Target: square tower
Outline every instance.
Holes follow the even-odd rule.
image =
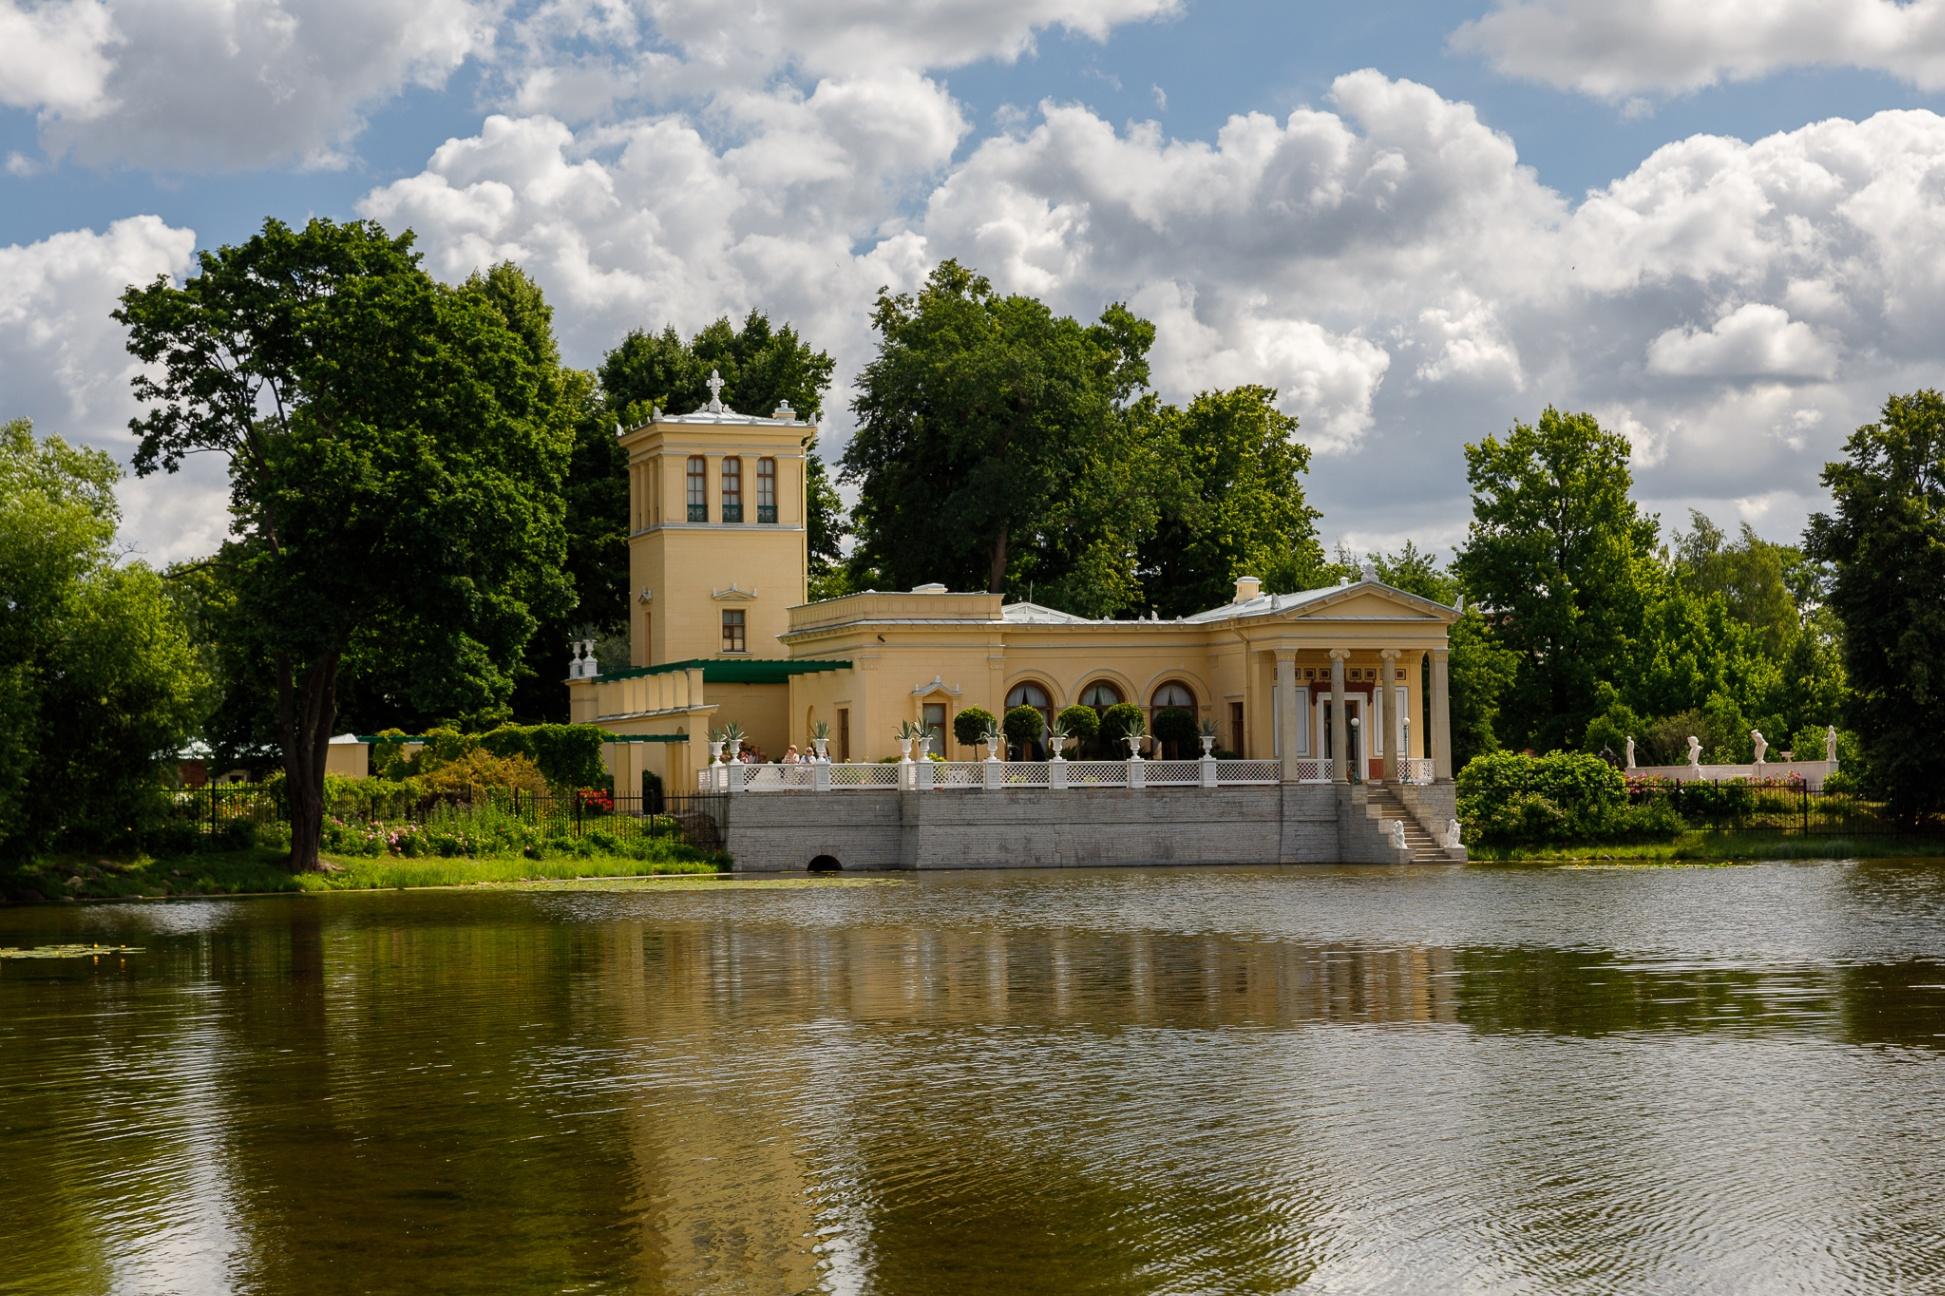
[[[788,608],[807,601],[806,457],[815,428],[784,405],[768,417],[736,413],[720,401],[721,377],[711,372],[709,404],[694,413],[673,416],[654,409],[648,422],[617,433],[628,456],[630,507],[631,665],[639,667],[703,658],[778,657],[788,655],[777,638],[788,629]]]

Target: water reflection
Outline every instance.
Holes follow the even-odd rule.
[[[764,893],[412,894],[0,914],[0,945],[111,936],[145,948],[124,961],[0,963],[0,1256],[0,1292],[672,1291],[1009,1289],[1089,1292],[1339,1290],[1870,1290],[1945,1281],[1945,1196],[1928,1173],[1944,1144],[1945,868],[1828,866],[1604,875],[1335,871],[936,877],[882,888]]]

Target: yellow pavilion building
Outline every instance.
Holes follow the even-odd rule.
[[[628,455],[630,498],[631,654],[627,666],[594,662],[590,644],[576,645],[568,682],[572,720],[608,729],[616,790],[627,793],[653,772],[670,792],[693,791],[710,758],[708,734],[736,721],[763,758],[775,760],[791,746],[808,754],[813,725],[828,724],[833,762],[876,762],[900,754],[895,732],[910,721],[934,731],[933,752],[970,758],[951,741],[953,716],[976,705],[997,717],[1022,704],[1051,716],[1066,706],[1134,702],[1150,714],[1177,707],[1214,726],[1217,746],[1243,757],[1279,762],[1284,782],[1447,781],[1451,776],[1446,657],[1454,609],[1383,584],[1367,570],[1359,581],[1307,591],[1264,591],[1255,577],[1239,577],[1231,602],[1176,620],[1092,620],[989,593],[953,592],[938,584],[897,592],[869,591],[814,603],[807,600],[806,454],[815,429],[786,406],[764,417],[727,409],[713,380],[711,402],[694,414],[663,414],[619,434]]]

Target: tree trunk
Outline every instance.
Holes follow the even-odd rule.
[[[335,682],[339,656],[332,651],[299,675],[287,657],[279,661],[279,712],[292,837],[289,865],[294,872],[320,870],[324,777],[331,726],[335,719]]]
[[[989,575],[988,593],[1004,593],[1008,559],[1009,537],[1009,527],[1002,526],[995,537],[992,548]]]

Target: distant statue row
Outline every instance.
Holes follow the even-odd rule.
[[[1760,730],[1752,729],[1750,734],[1754,753],[1754,764],[1760,766],[1765,764],[1769,745]],[[1827,726],[1825,738],[1825,760],[1834,766],[1837,761],[1837,734],[1834,726]],[[1701,764],[1701,743],[1698,737],[1691,735],[1687,739],[1687,764],[1692,768],[1699,768]],[[1635,740],[1631,735],[1626,738],[1625,751],[1625,769],[1632,770],[1637,769]],[[1611,761],[1611,751],[1608,756]]]
[[[569,680],[595,679],[600,673],[595,654],[596,641],[592,639],[571,641]]]

